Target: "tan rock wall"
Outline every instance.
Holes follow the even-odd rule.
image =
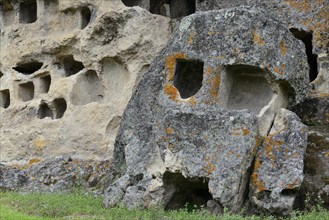
[[[12,1],[6,0],[1,3],[1,40],[0,69],[1,75],[0,84],[0,139],[1,145],[0,152],[1,162],[67,155],[85,159],[111,159],[113,145],[120,119],[124,109],[128,102],[134,87],[140,78],[148,69],[150,62],[166,43],[170,35],[171,30],[169,18],[154,15],[145,10],[138,7],[128,8],[119,0],[110,1],[74,0],[60,0]]]

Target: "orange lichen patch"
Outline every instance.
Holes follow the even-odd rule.
[[[17,164],[13,165],[13,167],[18,169],[22,170],[26,169],[30,167],[34,164],[41,162],[41,159],[36,158],[32,158],[34,159],[30,159],[26,164]]]
[[[250,132],[247,128],[241,128],[242,131],[244,136],[246,136],[251,133]]]
[[[280,43],[280,51],[281,55],[286,55],[287,49],[284,42],[282,40]]]
[[[273,146],[269,145],[266,145],[265,148],[265,153],[266,157],[271,159],[274,160],[275,160],[275,156],[273,154],[272,156]]]
[[[173,130],[169,127],[167,128],[166,129],[166,134],[172,134],[173,132]]]
[[[319,94],[319,97],[329,97],[329,94],[327,93],[323,93]]]
[[[262,46],[266,43],[265,42],[260,36],[258,33],[254,32],[253,35],[253,41],[254,43],[259,45]]]
[[[215,165],[211,164],[213,163],[208,162],[204,168],[205,171],[209,174],[213,173],[216,168]]]
[[[255,137],[256,141],[256,147],[257,147],[261,146],[262,142],[263,142],[263,140],[261,136],[256,135]]]
[[[177,89],[177,88],[172,85],[166,84],[164,87],[164,93],[169,96],[170,99],[177,101],[178,96],[179,98],[179,93]]]
[[[289,3],[289,6],[295,9],[300,12],[307,12],[311,9],[311,5],[309,1],[310,0],[285,0],[288,5]]]
[[[47,144],[46,140],[40,139],[36,139],[34,142],[35,147],[40,149],[45,147]]]
[[[33,164],[41,162],[41,159],[35,158],[31,159],[28,161],[29,166],[30,165],[34,165]]]
[[[256,186],[258,192],[260,192],[268,189],[266,189],[266,188],[261,181],[258,180],[258,176],[254,171],[251,176],[252,182],[253,185]]]
[[[165,66],[168,71],[168,80],[171,81],[172,81],[174,77],[175,67],[176,59],[185,59],[186,57],[187,56],[183,53],[175,53],[177,54],[173,54],[166,57]]]
[[[189,45],[193,43],[193,39],[196,34],[194,33],[190,33],[188,39],[187,44]]]
[[[196,98],[193,96],[185,100],[181,100],[184,101],[185,101],[189,103],[194,106],[195,105],[197,104]]]
[[[279,74],[280,75],[284,74],[283,73],[284,67],[284,65],[280,65],[280,66],[274,68],[273,71]]]
[[[287,189],[293,189],[297,187],[299,187],[300,183],[301,182],[296,179],[294,182],[287,185]]]
[[[219,34],[219,32],[213,31],[209,31],[207,34],[210,36],[215,36],[215,35]]]
[[[209,92],[212,97],[215,98],[218,96],[220,81],[221,83],[221,78],[220,74],[216,74],[210,79],[211,85],[209,89]]]

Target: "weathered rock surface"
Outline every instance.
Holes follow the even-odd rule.
[[[308,68],[303,44],[278,22],[269,18],[263,12],[250,8],[235,8],[224,10],[198,13],[183,19],[177,30],[172,36],[167,46],[155,60],[137,88],[125,111],[115,145],[114,163],[117,168],[122,170],[123,176],[112,184],[105,192],[104,206],[113,206],[121,202],[128,207],[148,207],[156,204],[170,209],[184,206],[186,202],[199,205],[206,204],[208,200],[214,200],[220,206],[224,206],[235,212],[242,208],[247,192],[251,165],[257,149],[269,129],[277,111],[281,108],[302,100],[308,91]]]
[[[152,60],[166,43],[171,32],[170,19],[152,14],[140,8],[126,8],[120,0],[103,1],[85,0],[54,0],[10,1],[6,0],[0,2],[1,17],[0,92],[0,155],[2,163],[7,162],[13,163],[20,160],[39,159],[63,155],[87,159],[111,159],[114,141],[122,114],[135,85],[147,70]]]
[[[280,21],[281,22],[294,33],[295,37],[301,40],[305,43],[308,57],[308,61],[311,67],[310,72],[310,80],[316,92],[324,94],[329,94],[329,69],[328,65],[329,61],[329,2],[325,0],[313,1],[304,0],[300,1],[290,0],[240,0],[228,1],[206,0],[197,0],[196,11],[204,11],[241,6],[252,6],[266,11],[268,15]]]
[[[74,159],[67,157],[57,157],[59,158],[48,159],[44,161],[30,160],[25,163],[16,164],[11,166],[0,165],[0,190],[18,190],[28,192],[61,192],[79,189],[81,189],[92,192],[98,195],[102,194],[104,184],[105,186],[109,175],[109,171],[110,161],[90,161]]]
[[[268,213],[283,215],[286,215],[292,212],[295,201],[297,195],[296,190],[300,188],[302,184],[304,176],[303,172],[304,164],[304,155],[307,144],[307,126],[303,124],[296,114],[281,108],[276,117],[270,132],[262,144],[258,149],[251,178],[250,190],[250,198],[251,202],[255,207],[256,212],[261,210]]]
[[[293,109],[301,118],[304,124],[308,125],[309,129],[308,136],[308,144],[305,159],[305,169],[304,167],[305,178],[302,186],[301,195],[302,201],[306,199],[311,200],[307,204],[303,204],[308,208],[309,205],[317,204],[321,202],[325,202],[325,205],[329,208],[328,190],[329,188],[329,97],[316,96],[312,96],[308,97],[301,103],[293,108]]]

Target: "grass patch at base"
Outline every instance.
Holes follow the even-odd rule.
[[[102,198],[89,195],[82,193],[52,194],[31,193],[25,194],[14,192],[0,192],[0,220],[17,220],[15,219],[31,220],[38,219],[42,220],[55,219],[111,219],[115,220],[120,219],[135,220],[172,220],[213,220],[217,219],[228,220],[241,220],[248,219],[253,220],[270,219],[274,219],[274,217],[261,217],[253,216],[244,218],[238,215],[233,215],[226,212],[220,216],[214,216],[205,211],[201,212],[197,211],[189,212],[186,210],[172,211],[154,210],[128,210],[125,208],[119,207],[108,209],[101,208]],[[310,212],[306,214],[302,213],[295,213],[292,219],[305,220],[329,219],[329,213],[322,209],[316,211]]]

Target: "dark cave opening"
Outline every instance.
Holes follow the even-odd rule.
[[[167,203],[164,210],[176,210],[186,208],[190,211],[204,207],[206,207],[209,200],[212,200],[212,196],[209,191],[208,184],[209,180],[206,178],[185,178],[181,173],[177,173],[165,172],[163,179],[166,189],[165,193],[165,197],[167,197]]]

